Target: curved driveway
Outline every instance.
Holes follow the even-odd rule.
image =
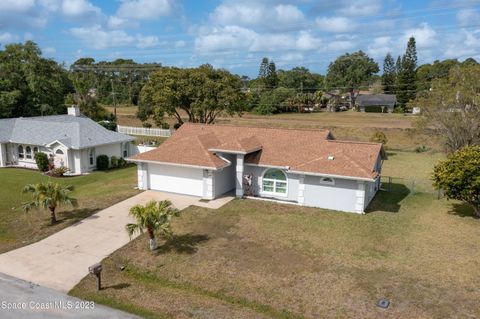
[[[38,242],[0,255],[0,272],[50,288],[65,292],[73,288],[82,278],[88,274],[88,267],[99,262],[116,250],[128,243],[130,239],[125,230],[125,225],[133,220],[128,215],[130,207],[139,204],[143,204],[151,200],[160,200],[169,199],[175,207],[181,210],[191,205],[195,205],[213,208],[218,208],[232,198],[227,197],[205,203],[199,202],[199,198],[188,196],[151,191],[146,191],[81,220],[81,221]]]

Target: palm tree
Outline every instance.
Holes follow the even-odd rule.
[[[57,221],[55,211],[58,206],[65,205],[70,205],[74,207],[78,206],[77,199],[70,197],[70,193],[74,190],[74,187],[70,185],[64,185],[50,181],[46,182],[42,182],[35,184],[26,185],[23,189],[23,193],[32,193],[32,201],[22,205],[25,212],[35,209],[42,208],[50,210],[51,214],[51,225],[55,224]]]
[[[130,209],[130,215],[135,218],[136,223],[130,223],[126,225],[126,230],[131,238],[136,233],[143,233],[145,229],[149,235],[150,243],[150,249],[154,251],[157,247],[157,243],[155,237],[155,233],[158,232],[163,236],[170,239],[172,235],[171,226],[171,218],[178,215],[179,211],[171,206],[172,204],[169,200],[159,201],[149,201],[145,206],[141,205],[136,205]]]

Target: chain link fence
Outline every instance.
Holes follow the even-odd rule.
[[[385,191],[397,193],[406,193],[410,194],[423,193],[428,193],[434,195],[440,200],[443,196],[443,190],[436,190],[433,186],[432,180],[426,179],[421,179],[413,177],[411,178],[406,178],[387,176],[381,176],[381,189]]]

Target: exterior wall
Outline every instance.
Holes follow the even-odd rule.
[[[297,174],[286,173],[287,179],[287,192],[286,196],[279,195],[265,194],[262,192],[263,178],[264,173],[270,168],[254,166],[249,166],[245,166],[245,170],[244,174],[252,174],[252,188],[255,196],[270,198],[272,198],[280,200],[298,202],[299,175]]]
[[[97,158],[100,155],[107,155],[109,158],[113,156],[119,157],[123,157],[122,154],[121,143],[115,143],[117,144],[112,144],[95,147],[96,155]]]
[[[236,190],[236,197],[240,197],[239,198],[243,197],[244,193],[243,186],[244,166],[244,155],[237,154],[236,157],[236,166],[235,164],[236,170],[235,182],[236,184],[235,188]]]
[[[335,210],[351,212],[359,212],[356,207],[357,205],[358,182],[353,180],[338,179],[334,179],[335,183],[334,185],[326,185],[320,183],[321,177],[319,176],[312,176],[306,175],[304,179],[304,205],[309,206]],[[362,204],[361,212],[363,212],[363,206]],[[364,196],[363,191],[361,196]]]
[[[148,168],[148,164],[144,163],[138,163],[137,166],[137,174],[138,188],[142,190],[147,190],[151,187],[149,185]]]
[[[214,171],[214,197],[220,196],[236,188],[236,155],[230,155],[226,154],[222,156],[231,162],[232,164],[222,170],[218,171]]]
[[[193,168],[167,165],[148,163],[147,172],[149,182],[148,189],[198,196],[201,197],[204,195],[204,177],[202,169]],[[145,182],[143,182],[143,186],[145,186]]]
[[[212,170],[203,170],[202,189],[203,189],[202,198],[207,199],[214,199],[214,191],[215,185],[214,174]]]
[[[0,144],[0,167],[2,167],[6,166],[6,148],[5,144]]]

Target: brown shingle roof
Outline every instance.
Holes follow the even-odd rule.
[[[219,125],[208,125],[185,123],[166,141],[156,149],[145,153],[139,154],[130,159],[134,161],[146,161],[199,166],[207,168],[219,169],[229,164],[216,155],[214,151],[222,150],[246,153],[245,163],[269,166],[289,167],[290,171],[304,172],[372,179],[379,175],[375,170],[375,164],[382,151],[382,144],[372,143],[344,142],[342,141],[330,140],[330,132],[326,130],[314,130],[267,128]],[[333,159],[328,158],[333,155]]]

